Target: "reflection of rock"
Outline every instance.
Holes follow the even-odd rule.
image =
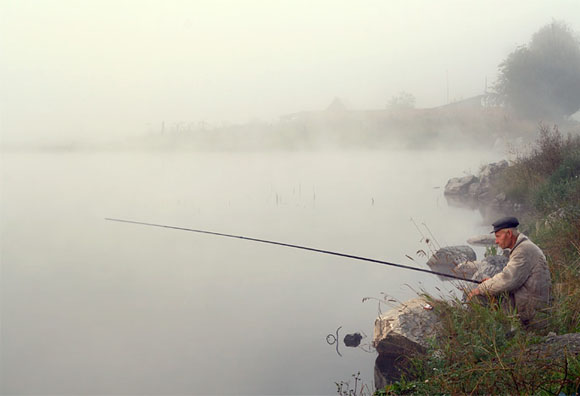
[[[447,204],[451,207],[463,208],[475,210],[478,210],[485,224],[489,224],[501,217],[509,215],[517,215],[522,209],[521,204],[511,204],[508,200],[499,206],[493,203],[480,201],[473,197],[470,197],[466,195],[444,195]]]
[[[476,200],[477,199],[472,198],[467,195],[459,195],[445,194],[444,196],[449,206],[454,207],[462,208],[477,209],[481,203]]]
[[[380,389],[389,383],[399,380],[407,367],[411,357],[418,352],[423,352],[428,345],[428,339],[436,335],[436,325],[438,321],[438,317],[423,298],[415,298],[383,314],[375,320],[373,343],[378,353],[375,363],[375,388]]]
[[[344,342],[347,347],[357,347],[359,346],[362,339],[362,335],[358,333],[353,333],[355,334],[347,334],[344,338]]]
[[[460,245],[458,246],[452,246],[441,248],[431,256],[427,262],[427,265],[434,271],[454,275],[463,276],[456,268],[461,264],[468,261],[476,261],[476,253],[472,248],[466,245]],[[438,276],[442,280],[450,280],[451,278]]]

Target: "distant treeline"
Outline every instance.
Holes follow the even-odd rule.
[[[244,150],[283,149],[288,150],[334,148],[385,148],[390,147],[417,148],[454,146],[463,147],[477,144],[491,147],[499,139],[510,141],[519,137],[527,137],[532,141],[537,122],[516,117],[501,106],[484,106],[483,96],[449,105],[430,109],[402,109],[359,111],[334,111],[302,112],[283,117],[278,122],[268,123],[255,121],[243,124],[214,127],[204,124],[185,124],[180,128],[168,128],[140,139],[140,143],[149,148],[203,150]],[[566,124],[573,129],[575,123],[570,121]]]

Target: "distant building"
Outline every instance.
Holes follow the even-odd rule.
[[[331,112],[343,112],[348,111],[348,110],[344,103],[337,97],[335,97],[331,104],[327,107],[326,111]]]
[[[349,111],[347,107],[341,99],[337,97],[335,97],[328,107],[323,111],[304,111],[292,113],[287,114],[280,116],[280,120],[285,122],[310,119],[328,116],[328,113],[343,113]]]
[[[488,95],[483,94],[475,96],[469,98],[456,101],[442,106],[436,107],[433,109],[450,110],[474,110],[481,109],[488,106],[489,100]]]

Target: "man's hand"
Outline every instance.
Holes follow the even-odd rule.
[[[482,293],[482,291],[478,288],[476,288],[472,290],[471,291],[467,296],[467,301],[470,301],[474,296],[481,295]],[[486,277],[488,278],[484,278],[481,282],[482,283],[492,278]]]
[[[470,301],[473,297],[481,294],[481,292],[478,288],[474,288],[476,289],[471,290],[469,294],[467,296],[467,301]]]

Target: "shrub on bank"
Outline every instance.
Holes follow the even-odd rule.
[[[500,308],[501,300],[490,306],[483,306],[474,301],[466,304],[456,301],[432,301],[433,305],[442,318],[442,336],[434,340],[426,355],[414,359],[407,378],[393,384],[378,392],[379,395],[406,394],[575,394],[580,391],[580,357],[563,353],[559,357],[529,353],[531,347],[544,339],[550,332],[558,334],[580,332],[580,219],[580,137],[563,137],[557,129],[541,126],[539,138],[527,154],[520,154],[510,167],[506,168],[494,187],[498,192],[503,191],[512,202],[520,203],[527,211],[522,229],[544,250],[552,276],[552,304],[537,316],[542,326],[531,331],[522,328],[516,315]]]
[[[544,125],[540,125],[540,135],[529,153],[520,153],[513,162],[511,166],[505,169],[495,187],[496,190],[504,192],[509,200],[520,203],[529,210],[531,215],[536,217],[547,214],[564,206],[577,205],[580,200],[580,136],[570,136],[564,137],[555,126],[551,129]]]

